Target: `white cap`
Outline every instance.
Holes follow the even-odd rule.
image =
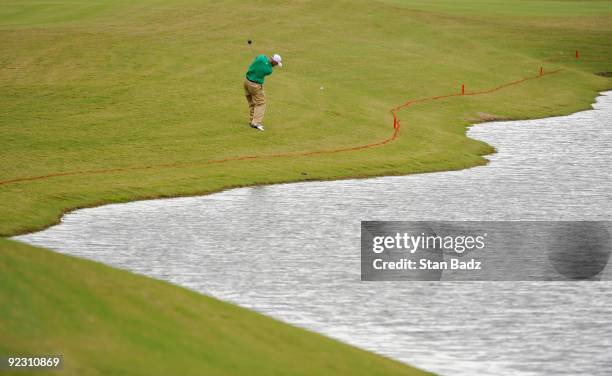
[[[280,55],[278,54],[274,54],[271,59],[277,63],[279,67],[282,67],[282,59]]]

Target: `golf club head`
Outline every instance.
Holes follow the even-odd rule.
[[[253,49],[252,42],[251,38],[250,40],[249,38],[247,41],[250,51],[251,55],[254,57],[255,57],[255,53]]]

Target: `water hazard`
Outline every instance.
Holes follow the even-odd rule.
[[[471,127],[469,135],[495,146],[499,152],[489,157],[491,164],[466,170],[399,177],[290,184],[232,190],[208,196],[145,201],[80,210],[66,215],[60,225],[17,239],[162,279],[266,314],[440,374],[451,375],[497,374],[530,375],[608,374],[612,368],[610,349],[612,334],[612,286],[610,282],[360,282],[360,220],[612,220],[612,152],[612,91],[599,96],[593,110],[562,117],[525,121],[488,123]]]

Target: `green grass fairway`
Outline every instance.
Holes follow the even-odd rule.
[[[58,221],[63,211],[80,207],[152,197],[201,194],[235,186],[302,180],[409,173],[463,168],[484,163],[483,155],[492,151],[488,145],[465,138],[465,127],[482,112],[508,118],[530,118],[569,113],[588,107],[597,91],[611,87],[612,80],[591,74],[612,69],[612,1],[399,1],[222,1],[154,0],[0,1],[0,181],[66,172],[181,164],[185,166],[158,168],[91,175],[68,176],[0,186],[0,236],[40,229]],[[398,141],[380,148],[338,154],[268,160],[237,161],[220,165],[197,164],[229,157],[349,147],[383,139],[393,131],[390,109],[410,99],[457,92],[463,82],[468,91],[484,89],[537,73],[542,64],[546,70],[562,67],[564,72],[486,96],[458,98],[417,105],[400,112],[402,131]],[[252,38],[256,52],[282,53],[286,65],[267,80],[268,109],[265,134],[249,129],[241,79],[252,58],[245,40]],[[585,61],[574,61],[573,52],[579,48]]]
[[[518,0],[514,1],[452,0],[259,1],[133,0],[0,0],[0,181],[103,169],[105,173],[70,175],[0,185],[0,237],[44,228],[58,221],[63,213],[75,208],[147,198],[202,194],[239,186],[294,181],[414,173],[464,168],[485,163],[484,155],[493,151],[490,146],[464,136],[468,125],[483,118],[532,118],[566,114],[588,108],[599,90],[612,88],[612,79],[594,74],[612,71],[612,1]],[[66,369],[74,374],[234,374],[383,374],[411,373],[411,369],[242,310],[162,283],[0,239],[0,349],[35,353],[61,348],[75,368]],[[205,164],[206,161],[243,156],[346,148],[383,140],[393,132],[390,109],[412,99],[454,93],[465,83],[467,92],[483,90],[537,73],[541,67],[563,71],[486,95],[458,97],[413,105],[399,112],[402,126],[398,139],[381,147],[343,153]],[[241,80],[252,58],[245,40],[253,39],[256,52],[282,54],[284,66],[266,80],[268,108],[263,134],[249,128]],[[574,60],[574,50],[581,50],[581,60]]]

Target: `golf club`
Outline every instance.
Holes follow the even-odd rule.
[[[252,56],[255,57],[255,55],[252,45],[252,40],[250,39],[248,39],[247,43],[248,43]]]

